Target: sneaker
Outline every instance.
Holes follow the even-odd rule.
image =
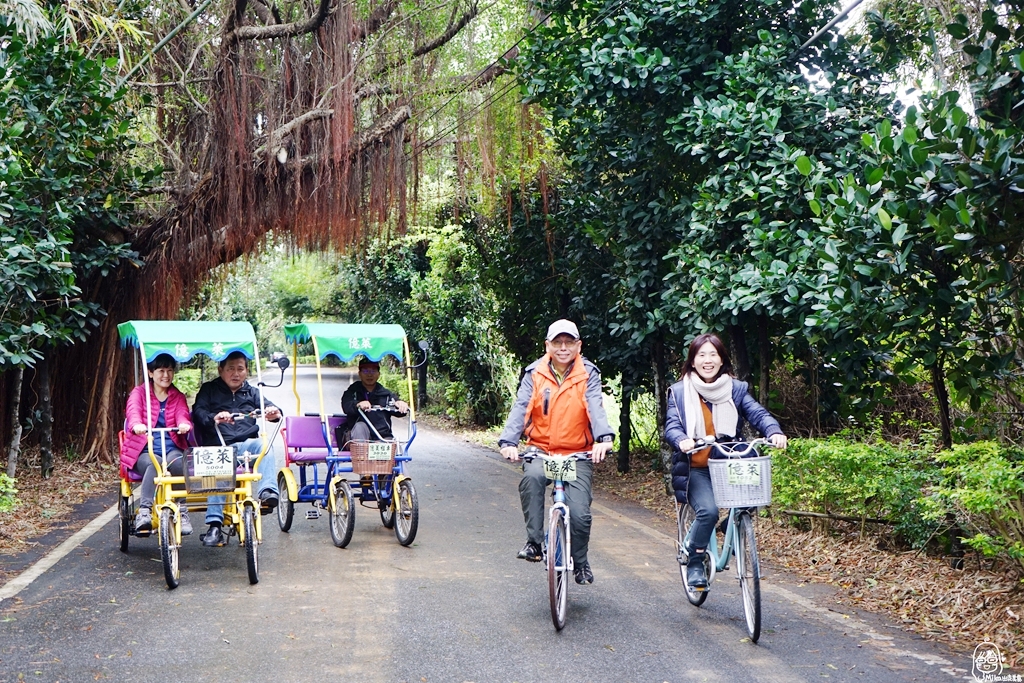
[[[687,573],[687,583],[691,589],[701,589],[707,587],[707,579],[705,573],[704,561],[705,553],[701,553],[691,552],[687,566],[686,575]]]
[[[260,509],[261,515],[266,515],[271,513],[275,510],[279,503],[279,498],[278,493],[270,489],[265,489],[259,493]]]
[[[226,536],[223,534],[221,524],[217,523],[211,523],[206,533],[202,538],[202,544],[207,547],[218,547],[226,545],[227,541]]]
[[[574,576],[576,584],[593,584],[594,580],[594,576],[588,561],[584,561],[577,564],[574,568]]]
[[[136,533],[143,532],[148,532],[152,530],[152,523],[151,508],[147,507],[143,507],[138,510],[135,519],[135,529]]]
[[[186,503],[183,502],[179,504],[179,516],[181,527],[181,532],[182,536],[192,535],[193,529],[189,516]]]
[[[530,562],[539,562],[542,558],[542,552],[539,545],[530,541],[528,541],[517,555],[518,559],[523,559]]]

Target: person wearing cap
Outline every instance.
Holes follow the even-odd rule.
[[[352,425],[348,439],[363,441],[377,440],[377,436],[358,413],[362,410],[378,434],[385,439],[392,438],[391,415],[386,411],[370,411],[372,406],[386,407],[392,404],[399,413],[406,413],[409,409],[408,404],[400,399],[398,395],[379,384],[380,368],[379,362],[373,361],[363,357],[358,364],[359,380],[348,387],[341,399],[342,408],[347,417],[347,424]]]
[[[594,576],[588,560],[588,547],[592,521],[590,512],[593,465],[601,462],[612,447],[614,434],[608,423],[604,408],[600,372],[596,366],[580,354],[582,343],[577,325],[562,318],[549,325],[545,342],[545,355],[525,368],[514,404],[498,441],[502,456],[512,462],[519,461],[518,443],[524,436],[528,445],[552,455],[563,455],[591,451],[591,461],[577,461],[577,480],[565,483],[565,498],[570,511],[572,556],[575,582],[593,584]],[[536,459],[523,465],[524,474],[519,489],[528,538],[518,557],[531,562],[541,561],[544,523],[544,493],[549,480],[544,476],[543,461]]]

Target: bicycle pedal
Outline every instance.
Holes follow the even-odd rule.
[[[306,520],[315,520],[321,518],[321,513],[319,509],[314,508],[306,511],[305,516]]]

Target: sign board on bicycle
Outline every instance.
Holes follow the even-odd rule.
[[[543,460],[545,477],[551,480],[560,480],[564,482],[577,481],[576,460],[573,458],[567,457],[565,458],[546,458]]]
[[[233,446],[216,446],[214,447],[195,447],[192,452],[194,477],[231,477],[234,473]]]
[[[742,459],[737,461],[731,461],[727,463],[727,483],[731,485],[744,486],[760,486],[761,482],[761,470],[758,462],[744,462]]]
[[[389,442],[372,442],[368,444],[368,452],[367,459],[371,461],[386,461],[392,459],[393,445]]]

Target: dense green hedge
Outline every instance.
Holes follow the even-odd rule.
[[[776,511],[791,510],[821,513],[863,519],[875,518],[890,521],[896,538],[915,547],[923,547],[931,541],[955,536],[983,556],[1010,561],[1024,576],[1024,451],[989,441],[960,445],[938,453],[932,446],[916,444],[892,444],[879,439],[845,433],[822,439],[794,439],[787,450],[773,453],[773,507]]]

